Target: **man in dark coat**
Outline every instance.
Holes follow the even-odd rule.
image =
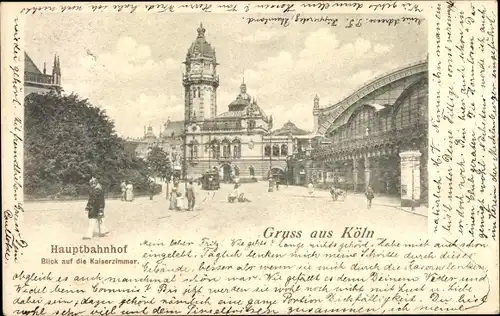
[[[368,209],[370,209],[372,204],[372,201],[374,197],[374,192],[370,185],[369,184],[366,190],[365,195],[367,199],[367,205]]]
[[[150,197],[150,200],[154,200],[153,199],[155,192],[155,183],[153,179],[149,179],[148,182],[148,189]]]
[[[89,197],[87,205],[85,209],[88,214],[89,224],[87,232],[83,239],[89,239],[93,238],[94,231],[97,229],[101,235],[100,237],[106,236],[109,233],[106,228],[103,221],[105,204],[104,193],[103,189],[96,178],[92,178],[89,183],[90,183],[90,188]]]
[[[195,194],[194,190],[193,181],[191,180],[189,180],[189,182],[187,186],[186,187],[186,197],[188,201],[188,211],[192,211],[194,210],[195,202]]]

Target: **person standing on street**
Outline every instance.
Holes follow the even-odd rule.
[[[370,209],[372,204],[372,201],[374,197],[374,193],[373,190],[369,184],[366,190],[365,195],[367,199],[367,205],[368,209]]]
[[[90,185],[90,190],[88,202],[85,209],[87,213],[89,221],[89,224],[86,235],[82,238],[87,240],[93,238],[94,232],[97,228],[100,234],[99,238],[106,236],[109,232],[106,228],[103,221],[104,215],[104,209],[105,205],[104,192],[102,187],[96,178],[92,178],[89,183]]]
[[[126,187],[126,201],[132,202],[134,199],[133,185],[131,181],[128,181]]]
[[[269,177],[269,183],[268,192],[273,192],[273,178],[271,177]]]
[[[121,201],[125,201],[126,193],[126,182],[124,181],[122,181],[120,185],[121,191]]]
[[[149,179],[148,184],[148,188],[149,192],[150,200],[153,200],[154,195],[155,191],[155,183],[153,179]]]
[[[177,204],[177,195],[178,185],[175,180],[174,181],[170,194],[170,199],[169,210],[176,210]]]
[[[313,195],[314,191],[314,186],[311,180],[308,185],[308,190],[310,195]]]
[[[194,190],[193,181],[191,180],[189,180],[189,182],[186,188],[186,197],[188,202],[187,209],[188,211],[192,211],[194,210],[195,200],[195,194]]]

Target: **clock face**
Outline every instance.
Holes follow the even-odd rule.
[[[193,64],[192,67],[193,72],[200,72],[201,70],[201,65],[199,64]]]

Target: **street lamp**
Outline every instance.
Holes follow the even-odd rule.
[[[185,190],[187,190],[187,178],[186,180],[187,174],[187,129],[187,124],[188,120],[184,120],[184,128],[183,147],[183,156],[182,177],[184,179],[185,185]]]
[[[271,131],[269,131],[269,141],[270,149],[270,153],[269,158],[270,156],[269,163],[269,173],[272,177],[272,161],[273,149],[271,137]]]
[[[211,137],[211,133],[209,133],[208,150],[207,149],[208,153],[208,158],[209,158],[208,162],[209,168],[207,169],[211,170],[211,162],[212,148]]]

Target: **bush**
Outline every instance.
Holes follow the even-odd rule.
[[[63,185],[58,193],[59,196],[72,197],[74,197],[78,195],[77,189],[74,185],[70,184],[68,185]]]

